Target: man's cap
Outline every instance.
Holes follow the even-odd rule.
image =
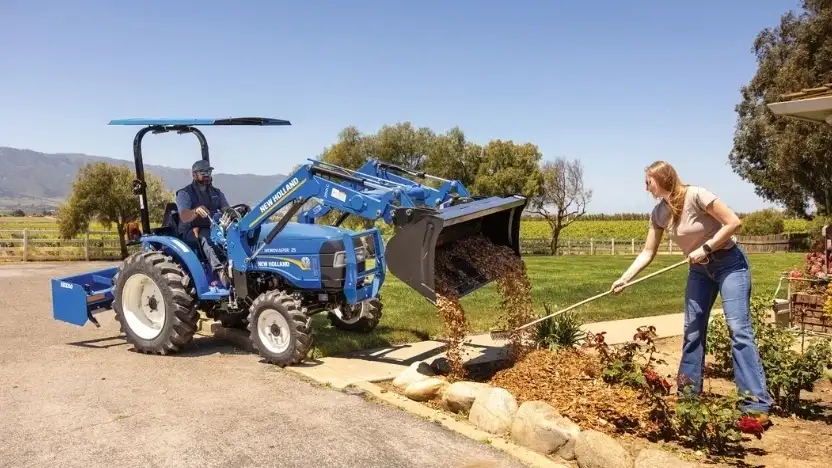
[[[210,166],[209,162],[201,159],[197,161],[192,165],[192,172],[203,171],[205,170],[212,171],[214,170],[214,168]]]

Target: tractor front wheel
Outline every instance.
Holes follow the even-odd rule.
[[[278,365],[282,367],[299,363],[306,359],[314,341],[311,319],[300,310],[295,300],[290,296],[280,291],[274,290],[262,294],[252,303],[248,320],[248,328],[253,347],[266,362]]]
[[[379,298],[372,298],[352,306],[351,316],[345,317],[339,308],[329,312],[328,317],[333,327],[340,330],[356,332],[370,332],[377,326],[381,319],[383,312],[383,305]]]
[[[127,340],[139,352],[165,355],[179,351],[191,341],[197,328],[198,314],[195,305],[194,293],[189,274],[170,257],[155,251],[136,253],[125,260],[114,281],[114,297],[113,306],[116,317]]]

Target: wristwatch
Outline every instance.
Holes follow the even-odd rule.
[[[706,253],[710,253],[712,252],[712,248],[706,243],[704,243],[702,247],[703,249]]]

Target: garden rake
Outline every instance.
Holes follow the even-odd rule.
[[[561,310],[528,323],[512,330],[497,330],[490,332],[491,338],[495,340],[508,340],[511,334],[519,331],[550,318],[561,314],[580,306],[610,294],[612,291],[611,289],[590,298],[581,301]],[[686,259],[657,271],[625,284],[623,287],[625,289],[639,282],[666,272],[689,262],[687,258]]]

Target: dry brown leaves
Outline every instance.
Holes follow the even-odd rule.
[[[601,379],[602,366],[598,356],[584,350],[566,351],[556,353],[546,350],[536,350],[527,354],[512,367],[498,372],[487,383],[504,388],[512,393],[520,403],[527,401],[546,401],[562,414],[585,429],[589,428],[610,434],[625,432],[641,435],[653,434],[658,428],[650,421],[651,406],[639,391],[625,386],[611,386]]]
[[[467,327],[464,311],[460,305],[458,288],[467,286],[465,281],[474,281],[470,274],[463,271],[455,266],[455,261],[460,260],[473,266],[477,274],[485,276],[488,280],[495,281],[501,296],[501,304],[503,311],[502,321],[512,329],[535,319],[531,297],[531,285],[524,262],[509,248],[496,245],[484,236],[475,236],[457,242],[450,248],[438,251],[436,255],[436,273],[435,277],[437,304],[449,335],[448,339],[449,343],[446,354],[451,366],[450,380],[465,378],[465,373],[462,364],[461,352]],[[523,341],[520,334],[513,334],[509,340],[509,359],[513,361],[529,350],[522,346]]]

